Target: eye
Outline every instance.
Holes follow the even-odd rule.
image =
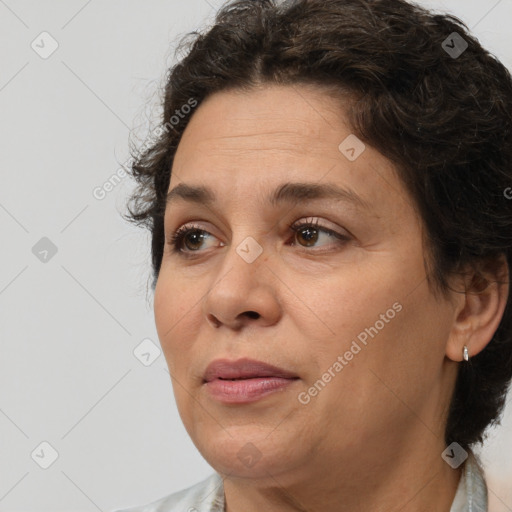
[[[320,225],[318,219],[314,220],[307,220],[298,222],[291,225],[290,228],[295,234],[296,239],[298,234],[305,242],[307,247],[313,246],[321,237],[318,233],[324,233],[328,239],[334,239],[336,245],[341,245],[350,239],[349,236],[344,235],[328,228]]]
[[[318,219],[314,220],[304,220],[290,225],[288,229],[292,231],[294,235],[292,245],[296,245],[309,252],[308,247],[313,247],[321,238],[322,232],[325,238],[333,240],[336,245],[340,246],[350,240],[350,237],[320,225]],[[184,225],[177,230],[170,238],[168,243],[172,248],[173,253],[178,253],[184,257],[188,257],[188,253],[195,253],[200,252],[200,248],[204,241],[213,236],[207,231],[196,225]],[[306,245],[298,244],[294,240],[299,240],[301,237]]]
[[[179,253],[188,252],[197,252],[197,248],[196,245],[199,245],[211,234],[200,227],[195,225],[184,225],[177,230],[170,238],[168,243],[171,245],[173,252]],[[188,251],[183,249],[184,242],[187,247]],[[192,242],[190,244],[186,243],[190,241]]]

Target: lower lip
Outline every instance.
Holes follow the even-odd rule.
[[[205,383],[207,389],[213,398],[225,403],[248,403],[256,401],[272,393],[283,390],[298,379],[292,379],[276,377],[262,377],[260,378],[255,378],[235,380],[229,380],[215,379]]]

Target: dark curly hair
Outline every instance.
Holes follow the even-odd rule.
[[[312,84],[341,98],[351,97],[347,114],[353,133],[393,162],[399,177],[405,185],[424,221],[427,277],[436,294],[449,292],[449,276],[471,267],[486,285],[482,270],[490,266],[511,268],[512,202],[504,191],[512,185],[512,76],[497,58],[484,49],[459,18],[446,14],[438,14],[402,0],[239,0],[228,3],[218,12],[213,25],[203,33],[193,32],[183,39],[177,50],[186,49],[186,55],[167,72],[162,116],[156,140],[136,156],[129,171],[138,185],[130,199],[125,219],[150,230],[152,238],[153,291],[156,285],[164,249],[164,212],[174,155],[193,111],[190,105],[199,105],[208,95],[231,88],[248,89],[263,84]],[[486,348],[459,367],[445,431],[445,443],[457,442],[464,447],[483,440],[486,427],[499,422],[512,374],[512,308],[509,299],[499,327]]]

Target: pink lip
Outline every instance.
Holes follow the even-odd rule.
[[[259,361],[246,358],[243,358],[236,361],[230,361],[226,359],[218,359],[209,364],[203,378],[206,383],[215,379],[247,379],[261,377],[279,377],[288,379],[293,378],[297,378],[297,375],[278,367]]]
[[[207,368],[204,375],[204,384],[213,398],[225,403],[247,403],[255,401],[271,393],[283,390],[300,377],[286,370],[258,361],[244,358],[236,361],[231,361],[224,359],[213,361]]]

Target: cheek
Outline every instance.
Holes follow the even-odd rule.
[[[295,319],[300,331],[320,341],[315,347],[314,355],[320,371],[325,371],[333,365],[339,355],[347,354],[348,366],[361,369],[357,375],[352,375],[357,381],[368,376],[369,368],[384,369],[392,376],[394,365],[419,356],[414,348],[419,344],[424,356],[426,349],[425,342],[433,335],[442,340],[442,332],[433,333],[432,322],[439,320],[439,308],[429,293],[421,263],[412,264],[412,259],[388,261],[383,256],[381,264],[347,268],[332,278],[311,289],[308,295],[308,307],[319,321],[311,322],[311,315],[303,316],[296,314]]]
[[[323,324],[322,332],[326,333],[330,332],[332,336],[343,342],[372,326],[379,320],[382,313],[393,319],[397,314],[397,305],[393,310],[393,304],[400,302],[408,285],[402,277],[402,271],[394,273],[391,265],[372,266],[368,265],[356,267],[352,266],[345,269],[319,283],[313,283],[309,288],[307,295],[309,308]],[[302,326],[307,329],[307,325]]]
[[[412,291],[409,284],[391,287],[376,287],[372,296],[347,304],[347,311],[337,323],[346,334],[339,339],[337,353],[349,360],[342,372],[343,379],[338,379],[338,389],[334,390],[335,400],[347,401],[342,405],[355,408],[353,412],[362,411],[373,416],[387,415],[386,410],[393,411],[405,404],[413,408],[421,404],[438,383],[442,369],[446,342],[450,329],[450,311],[433,297],[425,281]]]
[[[183,367],[178,364],[178,358],[185,357],[193,332],[187,332],[190,328],[190,319],[196,308],[200,307],[199,297],[198,293],[193,291],[194,287],[189,284],[182,287],[178,280],[170,278],[163,273],[161,273],[157,282],[154,295],[154,309],[155,323],[159,339],[171,372],[177,368]]]
[[[425,284],[406,298],[395,289],[390,293],[386,288],[375,289],[370,302],[360,297],[344,303],[346,309],[339,312],[338,320],[334,324],[337,336],[328,340],[324,337],[323,344],[310,355],[312,360],[316,360],[315,370],[309,373],[303,390],[309,394],[311,402],[308,406],[328,425],[350,432],[355,446],[365,442],[366,437],[385,438],[406,422],[415,421],[411,412],[421,410],[439,379],[443,357],[442,339],[446,334],[447,323],[443,323],[441,312],[431,300]],[[325,386],[318,381],[330,380]],[[338,295],[339,300],[345,300],[346,296]],[[434,326],[436,320],[440,322]]]

